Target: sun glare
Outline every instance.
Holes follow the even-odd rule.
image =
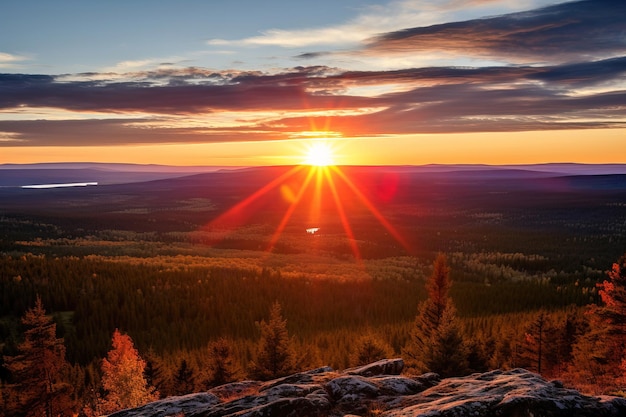
[[[308,148],[306,158],[304,164],[323,167],[326,166],[334,165],[333,151],[331,147],[328,143],[322,142],[315,142]]]

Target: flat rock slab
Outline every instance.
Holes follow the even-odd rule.
[[[399,375],[404,365],[402,359],[390,359],[376,362],[367,366],[336,372],[327,367],[266,382],[246,381],[229,384],[212,389],[208,392],[168,398],[138,408],[116,412],[113,417],[163,417],[183,415],[190,417],[335,417],[376,415],[382,417],[558,417],[626,417],[626,399],[608,396],[592,397],[564,387],[559,381],[548,381],[538,375],[523,369],[499,370],[462,377],[443,379],[432,373],[415,376]]]

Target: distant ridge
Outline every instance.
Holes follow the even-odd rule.
[[[356,165],[348,165],[357,168],[384,168],[402,171],[417,171],[439,172],[512,169],[516,170],[535,171],[577,175],[584,174],[596,175],[601,174],[626,174],[626,164],[612,163],[608,164],[558,163],[541,163],[539,164],[508,164],[500,165],[478,164],[437,164],[415,165],[370,165],[366,166]],[[51,163],[14,164],[10,163],[0,164],[0,170],[41,169],[91,169],[130,172],[154,172],[199,173],[212,172],[222,170],[236,170],[248,168],[266,168],[262,166],[247,167],[243,166],[185,166],[150,164],[114,163],[86,162],[57,162]]]
[[[80,162],[74,163],[1,164],[0,165],[0,187],[17,187],[46,184],[96,182],[100,185],[127,184],[219,173],[230,173],[263,172],[264,177],[271,176],[275,173],[289,170],[290,166],[262,166],[244,167],[222,166],[176,166],[149,164],[103,163]],[[566,176],[626,175],[626,164],[589,164],[567,163],[547,163],[541,164],[500,165],[472,164],[451,164],[368,166],[351,165],[342,167],[346,172],[359,173],[389,173],[446,176],[458,176],[479,179],[483,177],[500,178],[532,178]]]
[[[66,163],[61,162],[57,163],[10,164],[0,164],[0,170],[31,169],[93,169],[117,171],[130,172],[165,172],[188,173],[194,173],[211,172],[219,170],[237,169],[242,167],[220,166],[179,166],[169,165],[147,164],[115,163],[76,162],[70,162]]]
[[[60,183],[75,183],[96,182],[100,185],[125,184],[176,178],[184,176],[212,173],[227,170],[237,169],[239,167],[212,167],[151,165],[129,164],[89,163],[42,163],[38,164],[0,164],[0,187],[16,187],[33,186]]]
[[[597,175],[620,174],[626,174],[626,164],[591,164],[569,163],[543,163],[541,164],[515,164],[497,165],[475,164],[431,164],[414,167],[433,172],[470,171],[503,170],[501,169],[512,170],[531,171],[571,175]],[[410,169],[412,167],[406,166]]]

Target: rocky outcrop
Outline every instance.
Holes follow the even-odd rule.
[[[563,387],[558,381],[547,381],[538,375],[522,369],[504,371],[500,370],[464,377],[441,379],[433,373],[412,377],[400,375],[403,368],[403,359],[391,359],[376,362],[367,366],[336,372],[327,367],[296,374],[268,382],[244,381],[217,387],[208,392],[164,399],[139,408],[121,411],[111,416],[118,417],[166,417],[170,416],[201,417],[332,417],[349,416],[414,417],[472,417],[476,416],[497,417],[504,416],[529,417],[613,417],[626,415],[626,399],[614,397],[591,397]]]

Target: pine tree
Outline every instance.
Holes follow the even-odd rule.
[[[456,311],[452,303],[446,305],[439,324],[432,332],[430,340],[430,347],[427,351],[426,360],[426,367],[444,377],[463,375],[467,373],[469,369],[467,360],[468,352],[458,325],[458,321],[456,318]]]
[[[426,284],[426,288],[428,293],[429,299],[433,306],[433,323],[435,328],[438,325],[444,314],[444,310],[451,301],[448,294],[451,284],[449,277],[450,268],[448,267],[445,255],[440,252],[434,262],[432,274]]]
[[[112,338],[112,348],[102,363],[102,386],[106,392],[100,408],[103,413],[111,413],[122,409],[136,407],[143,405],[158,398],[154,388],[148,385],[144,376],[145,363],[133,345],[132,339],[127,335],[121,333],[116,329]]]
[[[456,310],[448,294],[451,284],[449,278],[449,269],[447,265],[445,255],[439,254],[434,262],[433,271],[426,284],[429,298],[420,304],[407,346],[403,350],[403,356],[406,362],[407,368],[418,372],[431,371],[451,376],[451,372],[463,373],[467,371],[467,352],[457,323]],[[444,343],[451,343],[451,348],[444,347]],[[458,349],[453,353],[451,349]]]
[[[287,322],[282,316],[281,307],[279,303],[275,302],[270,311],[270,317],[269,322],[262,321],[260,324],[261,336],[257,346],[256,359],[253,363],[251,371],[252,376],[261,380],[267,380],[289,375],[295,371],[295,356],[291,341],[288,334],[287,327]]]
[[[571,383],[578,389],[584,392],[594,394],[603,394],[616,389],[616,382],[620,375],[619,364],[612,363],[611,358],[611,351],[608,332],[606,328],[602,326],[597,317],[591,316],[589,318],[591,322],[588,332],[581,336],[577,341],[573,347],[572,354],[573,359],[568,369],[564,379]]]
[[[496,343],[491,337],[486,340],[477,338],[472,338],[467,343],[467,358],[469,370],[472,372],[486,372],[489,368],[489,359],[495,353]]]
[[[174,376],[174,391],[175,395],[182,395],[192,393],[195,389],[195,377],[193,368],[189,364],[186,359],[182,359],[182,360]]]
[[[623,390],[626,383],[623,366],[626,356],[626,253],[613,265],[612,270],[608,272],[609,279],[597,285],[603,305],[590,307],[588,316],[590,321],[589,331],[580,337],[574,346],[572,366],[568,368],[568,377],[578,388],[595,393],[604,393],[614,391]]]
[[[36,416],[55,417],[61,415],[71,415],[73,406],[71,399],[72,388],[65,379],[69,365],[65,358],[65,348],[62,339],[56,338],[56,326],[52,319],[46,316],[41,299],[37,297],[35,306],[27,311],[22,319],[22,323],[25,327],[24,340],[18,347],[20,355],[12,357],[5,357],[6,367],[10,372],[12,379],[15,383],[10,387],[16,394],[10,396],[11,400],[7,407],[18,412],[25,411],[24,416]]]
[[[494,352],[489,361],[489,367],[493,369],[508,369],[514,366],[514,350],[511,344],[512,336],[507,334],[508,335],[503,335],[498,339],[496,343]]]
[[[604,304],[604,306],[594,311],[604,321],[613,346],[615,358],[619,363],[626,358],[626,253],[612,266],[612,270],[608,272],[609,280],[597,285],[599,289],[599,294]]]
[[[221,338],[209,344],[208,348],[209,356],[209,376],[206,384],[207,388],[213,387],[227,383],[236,381],[243,377],[243,373],[240,367],[235,360],[232,347],[230,343],[227,339]]]
[[[367,333],[358,338],[350,358],[350,362],[351,366],[360,366],[369,364],[373,362],[393,356],[393,350],[389,344],[371,332],[367,332]]]
[[[523,356],[526,361],[525,366],[535,371],[540,374],[542,373],[542,365],[545,353],[545,347],[546,333],[548,328],[547,315],[543,310],[538,313],[536,318],[528,325],[525,334],[525,339]]]
[[[145,356],[146,365],[144,374],[148,385],[155,387],[160,394],[163,394],[164,382],[164,378],[162,366],[162,360],[155,352],[152,348],[148,350]]]

